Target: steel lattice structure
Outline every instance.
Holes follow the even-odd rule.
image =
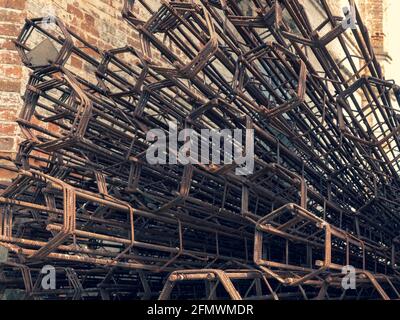
[[[19,293],[26,298],[65,299],[199,298],[266,299],[400,299],[398,270],[399,249],[400,131],[400,89],[394,82],[385,80],[371,45],[368,32],[357,10],[355,28],[343,28],[342,17],[336,17],[325,0],[316,1],[323,13],[322,21],[310,23],[308,11],[296,0],[252,0],[255,16],[247,16],[233,0],[162,1],[157,9],[142,0],[125,1],[123,17],[138,34],[141,48],[126,47],[105,52],[88,43],[55,18],[51,29],[42,25],[50,19],[39,18],[28,20],[16,42],[23,64],[32,70],[18,121],[25,139],[13,164],[0,166],[19,175],[0,195],[0,246],[4,257],[0,266],[0,285],[10,293]],[[254,129],[255,172],[242,177],[235,174],[236,165],[150,165],[146,160],[147,134],[152,128],[168,132],[168,123],[177,121],[179,129]],[[57,289],[49,292],[41,288],[41,267],[53,265],[57,272]],[[356,268],[357,290],[345,291],[342,287],[342,267],[350,265]],[[68,66],[72,58],[82,61],[86,73],[76,73]]]

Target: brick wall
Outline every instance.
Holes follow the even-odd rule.
[[[6,156],[13,156],[17,148],[19,132],[19,128],[15,121],[22,102],[20,97],[22,89],[23,68],[21,65],[20,60],[12,41],[18,34],[21,25],[26,15],[25,6],[26,0],[0,0],[0,154]],[[9,173],[0,170],[0,180],[7,180],[10,178]]]
[[[368,25],[373,45],[377,48],[383,48],[384,44],[384,36],[385,36],[383,27],[384,11],[384,1],[365,0],[360,2],[360,9],[364,17],[365,24]]]

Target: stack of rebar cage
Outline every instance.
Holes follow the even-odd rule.
[[[126,47],[105,52],[87,42],[54,17],[27,20],[16,42],[23,64],[32,69],[18,122],[24,137],[15,160],[1,167],[19,175],[0,194],[0,290],[5,298],[16,296],[29,299],[295,299],[400,299],[399,257],[400,198],[400,89],[394,82],[385,80],[371,45],[368,32],[356,9],[354,26],[346,28],[342,17],[335,16],[325,0],[316,1],[324,17],[316,24],[298,0],[251,0],[255,13],[249,17],[234,0],[162,1],[156,9],[143,0],[125,1],[123,17],[138,34],[141,48]],[[170,122],[177,122],[177,129],[231,129],[254,130],[255,169],[251,175],[236,175],[237,164],[148,164],[146,153],[150,145],[145,137],[152,128],[168,133]],[[44,265],[56,269],[57,288],[48,291],[42,285]],[[356,279],[355,291],[342,286],[346,276],[342,271],[345,266],[353,266]],[[69,66],[72,58],[82,62],[84,73],[73,72]]]

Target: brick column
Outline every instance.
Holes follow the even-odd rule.
[[[371,40],[373,46],[378,60],[381,63],[384,73],[390,63],[391,63],[392,59],[387,51],[386,44],[386,37],[385,22],[386,16],[387,0],[358,0],[358,5],[365,24],[368,28]]]
[[[22,104],[21,94],[22,80],[22,68],[20,59],[14,46],[13,41],[17,36],[24,21],[25,15],[25,0],[0,0],[0,155],[14,157],[17,150],[18,142],[19,129],[15,120]],[[0,170],[0,181],[8,180],[10,177]]]

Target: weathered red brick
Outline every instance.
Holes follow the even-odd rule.
[[[10,136],[15,134],[18,125],[16,123],[10,124],[8,124],[0,123],[0,135],[5,136]]]
[[[17,116],[17,111],[14,109],[7,109],[5,110],[1,109],[0,112],[0,121],[8,121],[12,122],[16,120]],[[6,106],[5,106],[6,108],[8,107]]]
[[[0,51],[0,64],[19,65],[21,64],[21,60],[17,52],[15,51]]]
[[[67,12],[72,14],[75,18],[82,19],[84,18],[84,14],[78,7],[74,5],[68,4],[67,7]]]
[[[14,138],[6,137],[0,137],[0,150],[3,151],[9,151],[9,152],[13,151],[14,146],[15,144],[15,140]]]
[[[16,80],[0,80],[0,93],[1,91],[6,92],[20,92],[21,88],[21,82]]]
[[[14,37],[18,36],[20,32],[20,28],[18,25],[14,24],[9,24],[1,23],[0,26],[0,35],[2,35]],[[2,21],[1,19],[0,21]]]
[[[16,79],[21,79],[22,75],[22,68],[21,66],[13,65],[0,65],[0,76],[3,77],[11,78]]]
[[[72,67],[79,69],[82,69],[83,63],[82,65],[82,61],[78,58],[74,56],[72,56],[71,59],[70,63]]]
[[[85,13],[84,18],[85,22],[89,25],[93,26],[94,28],[95,24],[95,20],[93,16],[89,14]]]
[[[22,11],[11,10],[4,8],[0,8],[0,21],[9,22],[19,22],[17,23],[23,22],[25,15]]]
[[[21,10],[23,10],[25,7],[26,0],[0,0],[0,7],[16,9]]]
[[[5,38],[0,38],[0,49],[12,50],[16,50],[15,43],[14,45],[13,39]]]
[[[99,37],[100,35],[99,31],[96,27],[95,25],[95,21],[94,17],[90,15],[85,13],[84,18],[82,21],[81,26],[82,30],[83,30],[90,33],[96,37]]]

